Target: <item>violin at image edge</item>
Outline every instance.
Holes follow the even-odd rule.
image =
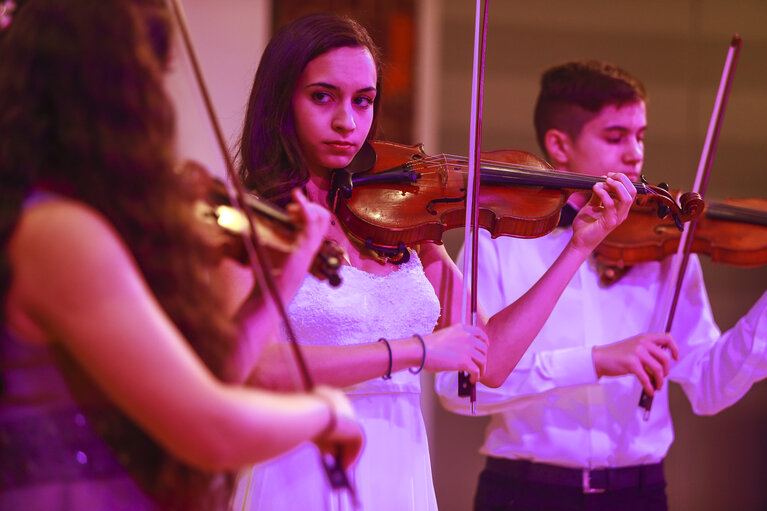
[[[467,158],[443,154],[430,156],[423,151],[422,145],[406,145],[380,141],[369,141],[347,168],[334,170],[327,202],[348,234],[369,248],[397,263],[406,261],[409,253],[407,247],[426,242],[441,244],[444,231],[463,226],[465,221]],[[587,191],[605,178],[555,171],[543,160],[531,153],[519,150],[501,150],[482,153],[478,224],[496,237],[503,235],[532,239],[548,234],[557,226],[561,210],[572,193],[583,190]],[[678,203],[665,189],[641,183],[633,183],[638,194],[646,196],[647,202],[655,204],[660,216],[672,218],[675,226],[681,230],[682,224],[696,217],[703,209],[703,200],[695,193],[681,194]]]
[[[177,168],[177,172],[182,176],[190,197],[194,202],[194,219],[199,222],[198,230],[213,251],[233,259],[243,264],[247,264],[248,259],[243,240],[243,235],[248,235],[247,219],[243,213],[230,205],[230,200],[225,184],[211,175],[201,164],[187,159]],[[296,250],[296,239],[300,226],[281,208],[252,194],[247,194],[245,206],[249,208],[260,243],[265,247],[275,268],[279,269],[284,256]],[[341,280],[339,272],[343,259],[343,249],[333,241],[326,239],[321,246],[310,268],[310,273],[320,280],[326,280],[334,287],[340,286]]]
[[[757,267],[767,264],[767,199],[755,198],[731,198],[724,201],[710,201],[705,204],[704,211],[697,219],[691,248],[692,252],[710,256],[712,262],[741,267]],[[610,233],[595,251],[597,260],[603,265],[621,269],[641,262],[658,261],[676,252],[681,236],[679,231],[669,221],[662,221],[653,215],[653,207],[645,202],[644,197],[637,197],[627,220]]]

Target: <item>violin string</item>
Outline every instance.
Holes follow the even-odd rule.
[[[510,180],[510,184],[517,184],[550,185],[555,187],[589,189],[596,183],[606,181],[606,177],[599,177],[575,173],[567,173],[520,164],[513,165],[491,160],[483,160],[482,174],[487,177],[493,177],[502,181],[506,179]],[[420,176],[428,176],[442,174],[447,167],[451,168],[460,175],[468,175],[467,157],[448,154],[439,154],[408,163]],[[659,197],[663,197],[663,202],[678,214],[682,210],[668,191],[648,186],[643,182],[631,182],[638,193]],[[540,182],[530,182],[513,183],[513,179],[526,180],[538,178]]]
[[[767,225],[767,212],[743,206],[723,203],[712,202],[707,205],[706,214],[710,218],[736,221],[761,225]]]
[[[590,176],[582,174],[572,173],[563,173],[552,170],[546,170],[531,165],[517,164],[513,164],[484,159],[480,161],[491,171],[496,171],[500,173],[519,171],[548,177],[562,175],[568,178],[579,178],[593,182],[598,181],[604,181],[604,178]],[[468,169],[468,162],[466,158],[460,156],[448,154],[427,157],[412,164],[420,168],[424,163],[427,169],[434,168],[441,168],[447,165],[461,169]]]
[[[548,170],[529,165],[519,164],[511,164],[486,159],[482,161],[485,168],[483,174],[500,177],[516,175],[523,175],[527,177],[539,177],[545,180],[569,183],[575,182],[583,186],[587,185],[591,186],[598,182],[604,182],[607,178],[575,173],[565,173],[553,170]],[[422,174],[429,175],[433,169],[436,172],[448,166],[454,168],[462,175],[468,172],[467,157],[449,154],[430,156],[411,164],[416,170],[420,170]],[[660,194],[641,182],[631,182],[639,193],[656,195]]]
[[[561,173],[524,165],[510,165],[486,160],[483,170],[484,175],[502,178],[523,177],[536,177],[551,182],[563,182],[567,184],[577,183],[591,187],[595,182],[604,182],[606,178],[570,173]],[[438,173],[448,165],[461,175],[467,175],[469,166],[461,161],[446,163],[433,157],[428,157],[425,159],[411,163],[414,169],[423,175]]]

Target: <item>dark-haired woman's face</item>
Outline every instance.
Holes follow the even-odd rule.
[[[312,174],[326,173],[328,169],[346,167],[365,141],[372,126],[377,75],[375,63],[368,49],[363,47],[342,47],[331,50],[309,62],[303,71],[293,92],[292,105],[298,139],[304,157]]]

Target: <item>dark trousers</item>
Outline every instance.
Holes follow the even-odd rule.
[[[631,469],[620,469],[620,474],[602,471],[594,471],[594,490],[590,493],[584,492],[580,470],[526,462],[489,458],[487,466],[480,475],[474,506],[475,511],[668,511],[662,467],[653,466],[649,476],[643,477],[648,472],[637,467],[636,484],[632,483],[633,472],[628,473]]]

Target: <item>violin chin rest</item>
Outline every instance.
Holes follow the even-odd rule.
[[[366,141],[346,168],[347,172],[351,173],[351,174],[363,172],[373,169],[377,161],[377,155],[375,150],[371,144]]]

